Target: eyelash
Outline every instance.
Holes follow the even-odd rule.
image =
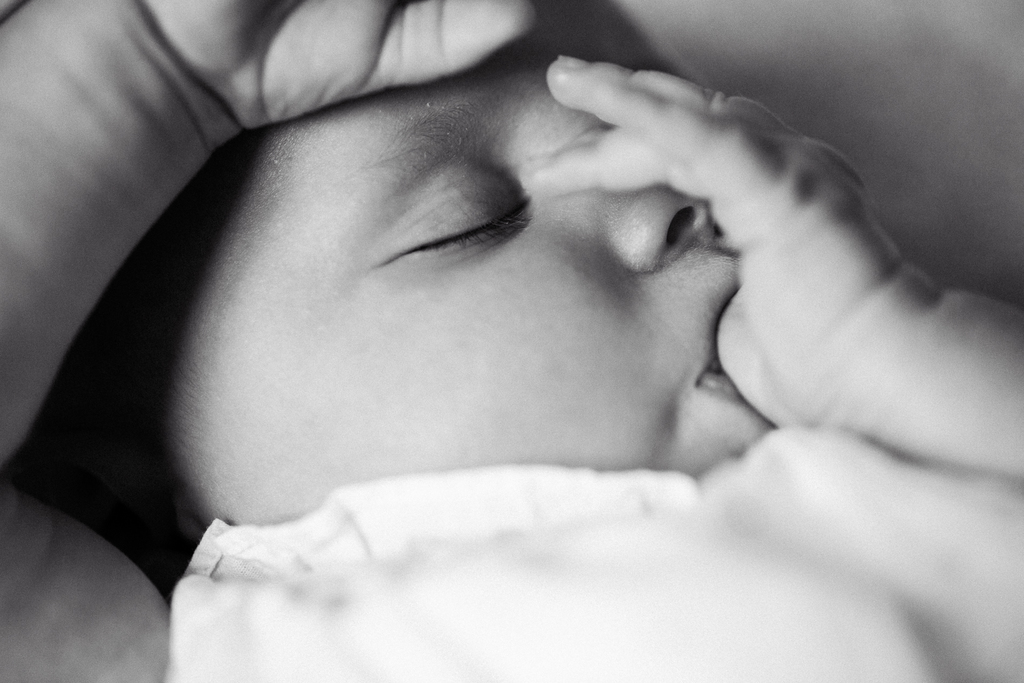
[[[505,240],[524,230],[529,225],[528,201],[524,200],[508,213],[485,224],[455,235],[443,238],[423,245],[413,250],[414,252],[433,251],[443,251],[487,244],[497,240]]]

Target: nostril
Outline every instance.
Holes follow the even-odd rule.
[[[678,211],[673,217],[666,232],[665,240],[667,247],[673,247],[678,243],[682,235],[692,228],[695,222],[697,215],[695,208],[691,206],[686,206]]]

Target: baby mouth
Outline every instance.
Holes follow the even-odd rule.
[[[714,352],[712,358],[698,378],[697,387],[719,395],[734,402],[745,404],[747,403],[731,379],[725,372],[719,360],[716,352]]]
[[[696,386],[701,389],[744,407],[753,409],[740,392],[721,364],[718,349],[718,334],[723,314],[738,290],[734,290],[724,301],[719,309],[712,328],[709,344],[709,358],[705,367],[697,379]]]
[[[746,431],[757,436],[775,427],[773,423],[756,409],[741,393],[733,381],[725,371],[718,357],[717,350],[713,346],[711,359],[696,381],[696,389],[704,393],[724,407],[728,406],[727,411],[735,421],[732,425],[740,432]]]

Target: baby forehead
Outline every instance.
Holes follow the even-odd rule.
[[[300,165],[330,163],[351,171],[385,170],[394,166],[406,173],[427,173],[432,165],[443,164],[459,157],[504,148],[525,129],[535,129],[556,118],[559,107],[549,95],[541,72],[534,69],[495,75],[475,74],[439,83],[391,91],[327,110],[301,120],[275,127],[267,137],[265,156],[274,161],[277,172],[288,169],[285,161]]]

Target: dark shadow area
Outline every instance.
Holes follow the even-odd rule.
[[[187,565],[195,545],[179,532],[174,502],[178,480],[167,449],[166,418],[188,319],[223,233],[223,226],[241,197],[262,137],[256,133],[240,136],[220,149],[133,250],[72,344],[30,436],[16,456],[11,469],[16,487],[88,525],[136,563],[166,597]]]

